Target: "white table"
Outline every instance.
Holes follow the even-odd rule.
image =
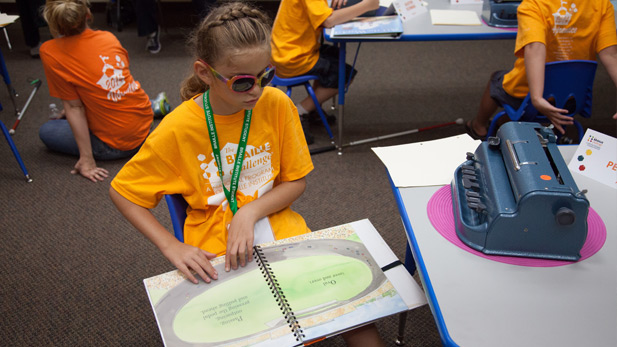
[[[617,234],[617,191],[577,173],[572,173],[579,189],[589,189],[587,196],[591,206],[601,217],[607,228],[607,238],[603,247],[592,257],[571,265],[552,267],[528,267],[507,264],[486,259],[472,254],[452,244],[434,229],[427,216],[427,203],[440,186],[404,188],[392,187],[394,192],[416,263],[444,345],[455,346],[617,346]],[[576,150],[576,146],[561,146],[560,150],[567,164]]]

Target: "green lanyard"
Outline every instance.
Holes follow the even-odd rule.
[[[210,140],[214,156],[225,195],[228,201],[234,215],[238,209],[237,205],[236,194],[246,147],[250,126],[252,114],[252,110],[245,110],[244,121],[234,164],[229,190],[225,187],[223,178],[224,176],[220,153],[219,143],[211,106],[210,107],[209,95],[209,91],[206,91],[203,95],[203,102],[205,117],[207,123]]]

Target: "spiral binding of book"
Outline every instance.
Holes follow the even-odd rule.
[[[302,329],[281,288],[276,277],[272,272],[272,270],[260,246],[253,246],[253,254],[255,258],[263,276],[268,284],[269,287],[290,328],[291,329],[296,340],[302,343],[305,336]]]

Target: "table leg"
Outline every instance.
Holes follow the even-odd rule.
[[[338,129],[338,136],[336,142],[336,146],[339,155],[342,155],[343,141],[344,110],[345,96],[345,90],[346,78],[345,74],[346,54],[346,42],[339,42],[339,62],[338,95],[338,103],[339,107],[337,123]]]

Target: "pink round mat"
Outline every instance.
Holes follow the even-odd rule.
[[[449,241],[463,250],[484,258],[504,263],[523,266],[540,267],[546,267],[561,266],[571,264],[576,262],[532,258],[488,255],[471,248],[462,242],[458,237],[455,230],[453,208],[450,185],[446,185],[438,190],[430,199],[427,206],[427,212],[429,219],[436,230]],[[579,262],[590,257],[601,249],[606,239],[606,228],[600,216],[590,207],[588,217],[588,233],[587,238],[580,252],[581,256]]]

